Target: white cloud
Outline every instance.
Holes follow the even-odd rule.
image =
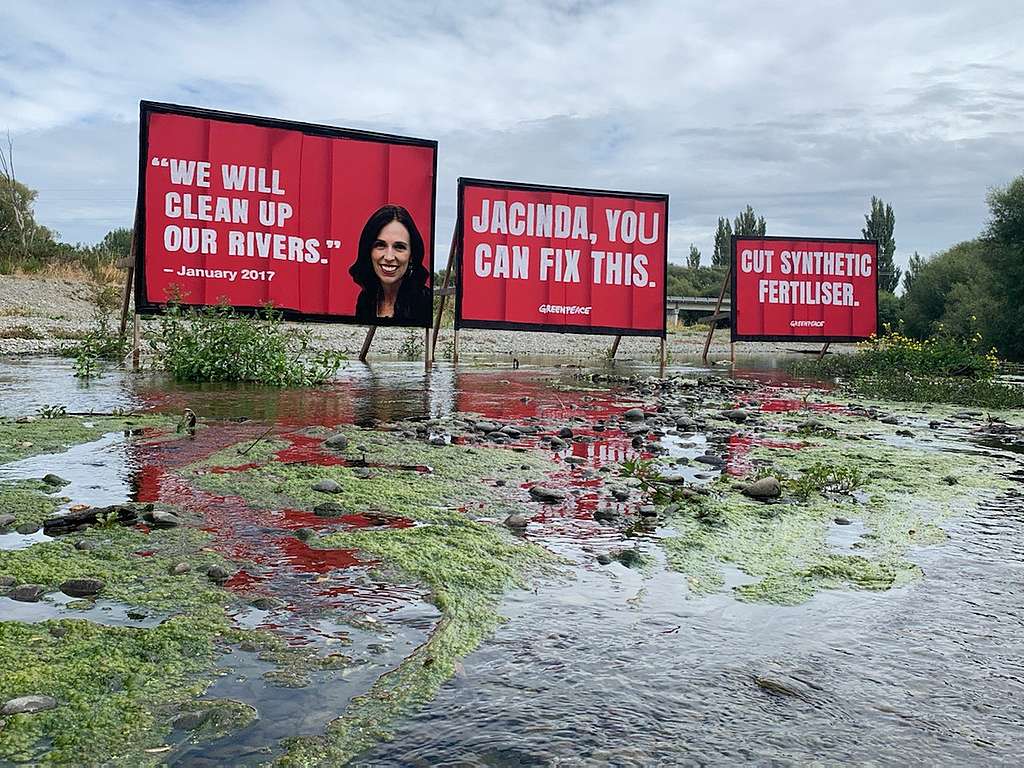
[[[1017,45],[1023,26],[1013,3],[828,3],[536,2],[516,3],[180,3],[7,4],[0,12],[6,47],[0,55],[0,126],[13,132],[23,181],[40,189],[39,216],[72,239],[95,240],[110,226],[130,223],[135,175],[137,101],[146,98],[433,137],[440,139],[439,253],[453,220],[454,179],[461,175],[671,193],[672,257],[683,260],[692,241],[708,256],[716,219],[751,204],[768,219],[769,232],[856,236],[872,193],[891,201],[896,212],[898,252],[904,261],[914,249],[931,252],[978,233],[985,219],[984,190],[1021,172],[1024,62]]]

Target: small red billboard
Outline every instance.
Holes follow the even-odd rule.
[[[878,244],[874,240],[732,236],[731,332],[733,341],[799,340],[829,342],[856,341],[866,339],[877,332],[878,292]]]
[[[459,252],[455,327],[529,330],[664,337],[668,217],[668,196],[531,185],[473,179],[459,179]]]
[[[136,219],[136,305],[138,313],[155,313],[170,301],[201,307],[223,303],[246,311],[271,304],[290,319],[428,327],[431,315],[437,142],[149,102],[141,102],[139,204]]]

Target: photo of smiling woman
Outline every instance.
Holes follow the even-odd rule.
[[[349,271],[355,281],[362,289],[357,300],[355,313],[357,321],[371,325],[384,324],[429,326],[432,306],[432,292],[427,286],[429,274],[424,262],[424,242],[411,216],[404,207],[396,205],[384,205],[370,216],[360,235],[356,260]]]

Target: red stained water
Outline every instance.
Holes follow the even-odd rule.
[[[753,463],[748,456],[753,447],[764,447],[778,449],[787,449],[798,450],[803,448],[806,444],[802,442],[786,441],[743,435],[732,435],[728,440],[727,474],[734,476],[744,476],[753,469]]]
[[[831,403],[806,402],[800,399],[788,399],[774,398],[760,401],[760,410],[768,412],[785,412],[802,411],[843,413],[848,410],[845,406]]]

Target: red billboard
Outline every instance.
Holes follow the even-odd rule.
[[[874,240],[732,236],[732,289],[731,298],[732,340],[760,340],[855,341],[865,339],[877,332],[878,290],[878,244]]]
[[[668,196],[531,185],[473,179],[460,179],[456,327],[509,329],[664,337],[668,215]]]
[[[139,204],[136,219],[136,308],[141,313],[156,312],[172,298],[186,305],[213,305],[223,302],[246,311],[271,304],[291,319],[428,327],[431,315],[437,143],[430,141],[149,102],[141,102]]]

